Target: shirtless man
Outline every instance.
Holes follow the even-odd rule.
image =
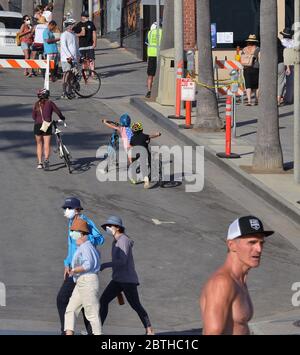
[[[228,254],[225,263],[208,280],[203,289],[200,299],[200,305],[203,323],[203,335],[250,335],[248,323],[251,319],[253,315],[253,307],[248,290],[246,282],[247,275],[250,270],[259,266],[265,238],[273,234],[273,231],[265,231],[262,223],[258,218],[251,216],[247,216],[238,219],[231,224],[229,228],[227,239]]]

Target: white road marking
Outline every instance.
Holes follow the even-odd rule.
[[[152,219],[152,220],[155,225],[170,224],[177,224],[174,222],[166,222],[160,221],[157,219]]]

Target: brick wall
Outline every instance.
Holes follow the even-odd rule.
[[[192,49],[195,47],[196,43],[196,0],[185,0],[183,1],[184,11],[184,49],[187,50]]]

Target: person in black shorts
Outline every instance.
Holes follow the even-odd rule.
[[[89,20],[89,12],[83,12],[81,16],[81,21],[77,25],[73,27],[73,30],[79,38],[79,48],[80,54],[82,59],[88,59],[90,63],[90,69],[95,71],[95,49],[97,45],[97,31],[95,26],[93,22]]]
[[[141,122],[137,122],[132,125],[132,129],[133,135],[130,142],[131,147],[133,147],[138,146],[143,147],[147,150],[148,154],[148,165],[151,170],[151,154],[149,150],[149,146],[151,139],[153,139],[157,138],[161,136],[161,133],[159,132],[153,135],[144,134],[143,131],[143,126]],[[144,177],[144,188],[147,189],[150,187],[149,175],[145,176]],[[136,160],[140,157],[137,153]],[[136,183],[135,181],[131,180],[132,183]]]

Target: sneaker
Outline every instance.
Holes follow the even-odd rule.
[[[44,169],[45,171],[49,171],[49,169],[50,165],[49,160],[45,160],[44,163]]]
[[[150,184],[149,177],[145,177],[144,180],[144,189],[149,189],[150,188]]]
[[[136,183],[138,182],[133,179],[130,179],[130,183],[134,185],[138,184]]]
[[[68,100],[68,96],[66,94],[62,94],[60,98],[66,100]]]
[[[151,91],[148,91],[145,97],[149,99],[150,97],[151,99]]]
[[[37,169],[40,170],[44,169],[44,167],[42,163],[40,163],[37,165]]]

